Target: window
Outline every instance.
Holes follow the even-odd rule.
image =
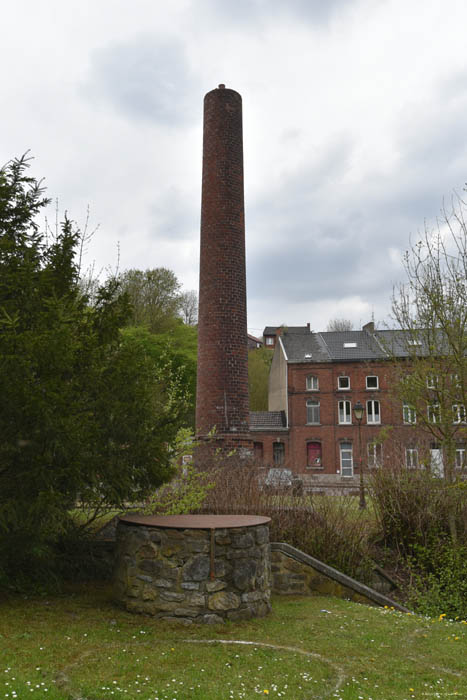
[[[340,445],[340,459],[341,475],[344,477],[353,477],[353,464],[352,447],[352,443],[346,442],[342,442]]]
[[[466,448],[464,447],[458,447],[457,449],[456,447],[455,464],[456,468],[461,469],[465,468],[467,466],[466,455]]]
[[[254,457],[257,462],[262,463],[263,459],[263,443],[261,442],[254,442],[253,446],[254,450]]]
[[[285,460],[285,448],[284,443],[278,442],[273,442],[273,457],[274,465],[279,466],[283,465]]]
[[[440,423],[441,418],[440,411],[440,405],[436,403],[428,405],[427,410],[428,421],[431,423]]]
[[[349,390],[350,388],[350,378],[347,376],[341,376],[339,377],[338,378],[338,390]]]
[[[377,400],[368,400],[367,403],[367,424],[378,424],[381,422],[380,411],[380,402]]]
[[[406,464],[407,468],[414,468],[418,467],[418,449],[416,448],[407,448],[406,451]]]
[[[416,411],[414,407],[409,404],[405,403],[403,405],[403,420],[404,424],[416,424]]]
[[[322,452],[321,443],[317,442],[307,442],[307,467],[322,467]]]
[[[319,400],[315,399],[311,399],[306,402],[306,420],[307,424],[320,424],[320,404]]]
[[[366,388],[367,390],[374,389],[378,389],[379,387],[378,376],[367,376],[366,379]]]
[[[357,343],[355,342],[344,342],[343,345],[344,348],[355,348],[357,347]]]
[[[461,404],[456,404],[452,406],[453,412],[453,422],[456,424],[466,423],[466,412],[465,405]]]
[[[408,345],[411,346],[421,346],[422,344],[422,342],[418,340],[410,340],[409,338],[408,343]]]
[[[436,389],[438,385],[438,376],[437,376],[433,374],[429,374],[426,380],[426,384],[427,388],[432,389]]]
[[[352,422],[351,415],[351,402],[347,400],[343,400],[338,402],[338,422],[341,424],[349,424]]]
[[[367,442],[368,468],[377,468],[382,466],[383,459],[382,448],[382,444],[377,442]]]
[[[266,345],[274,345],[274,338],[272,337],[266,337],[265,341]]]
[[[312,375],[308,375],[306,378],[306,387],[308,391],[318,391],[319,389],[319,381],[317,376]]]

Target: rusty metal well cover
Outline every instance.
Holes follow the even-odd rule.
[[[149,516],[134,514],[120,516],[120,521],[131,524],[151,527],[185,529],[218,529],[248,527],[268,524],[272,520],[268,517],[262,516],[240,515],[203,515],[199,514],[191,515],[187,514],[183,515]]]

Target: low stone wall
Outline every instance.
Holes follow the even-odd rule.
[[[195,622],[213,623],[246,619],[267,614],[270,610],[271,579],[269,549],[269,527],[265,525],[219,529],[168,529],[120,521],[117,528],[116,570],[114,579],[116,599],[129,611],[147,614],[166,620],[174,620],[188,624]]]
[[[329,595],[371,605],[392,607],[407,613],[408,609],[375,590],[359,582],[316,559],[285,543],[271,543],[271,555],[272,589],[275,594],[284,595]]]

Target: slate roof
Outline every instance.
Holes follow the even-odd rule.
[[[365,331],[359,331],[325,332],[318,334],[325,346],[331,360],[374,360],[386,357],[386,353],[373,335]],[[355,344],[355,347],[345,347],[345,344]]]
[[[287,333],[300,334],[305,335],[310,334],[310,329],[306,326],[283,326],[283,333]],[[270,335],[276,335],[276,331],[282,326],[272,327],[269,326],[264,328],[263,336]]]
[[[346,331],[311,333],[304,335],[285,332],[281,337],[288,361],[294,363],[304,362],[365,361],[386,359],[392,356],[401,357],[408,357],[413,355],[414,348],[409,346],[410,337],[408,332],[400,330],[371,331],[361,330],[359,331]],[[428,350],[422,341],[419,351],[420,355],[428,354]]]
[[[319,334],[308,332],[306,336],[304,335],[285,333],[281,338],[289,362],[305,362],[309,361],[318,362],[329,362],[330,360],[328,353],[325,346],[319,342]]]
[[[272,431],[277,430],[286,430],[286,419],[284,411],[262,411],[258,412],[250,412],[249,416],[250,422],[250,430]]]

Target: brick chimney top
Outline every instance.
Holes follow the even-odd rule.
[[[218,89],[225,89],[225,84],[219,84],[218,87]]]
[[[373,321],[369,322],[362,327],[362,330],[366,331],[369,333],[374,333],[375,329],[375,325]]]

